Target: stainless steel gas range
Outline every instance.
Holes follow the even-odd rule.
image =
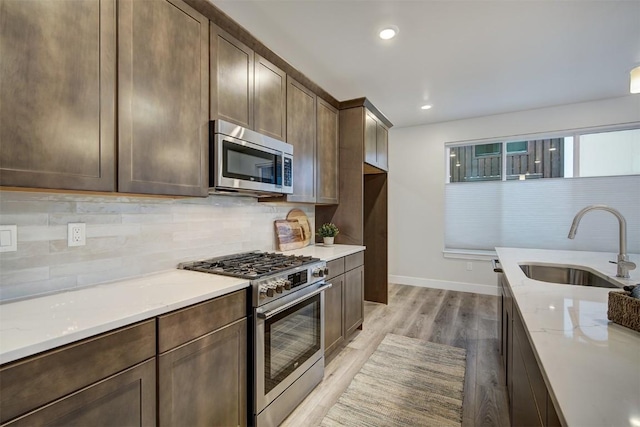
[[[327,271],[326,263],[316,258],[254,251],[189,263],[180,264],[179,268],[248,279],[251,285],[252,315],[250,341],[252,359],[250,363],[251,372],[250,397],[253,424],[260,427],[279,425],[322,379],[324,372],[324,290],[332,286],[324,281]]]

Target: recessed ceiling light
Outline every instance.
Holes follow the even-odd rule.
[[[550,146],[549,151],[556,151],[556,147],[551,147]]]
[[[421,108],[421,109],[426,110],[431,109],[432,107],[432,105],[426,104],[428,105],[423,105]]]
[[[397,26],[389,26],[387,27],[386,27],[380,31],[379,36],[382,39],[387,40],[392,38],[396,36],[399,32],[399,30]]]
[[[536,164],[537,164],[541,163],[541,161],[536,159],[534,162]]]

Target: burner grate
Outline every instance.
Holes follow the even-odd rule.
[[[319,259],[308,256],[285,255],[276,253],[262,252],[251,252],[245,253],[182,264],[180,268],[202,272],[218,274],[247,279],[255,279],[270,274],[304,265],[310,263],[320,261]]]

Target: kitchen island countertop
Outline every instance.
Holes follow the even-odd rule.
[[[612,289],[571,285],[553,284],[527,278],[518,265],[527,263],[556,264],[586,267],[618,281],[620,285],[640,283],[640,273],[638,269],[631,271],[631,279],[615,279],[616,266],[608,261],[616,259],[616,254],[592,252],[507,248],[496,248],[503,269],[549,391],[561,417],[568,426],[640,426],[640,333],[611,322],[607,320],[608,294]],[[630,255],[631,260],[640,266],[640,256]]]

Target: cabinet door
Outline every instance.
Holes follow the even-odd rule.
[[[344,338],[343,333],[344,329],[343,308],[343,298],[345,274],[334,277],[330,281],[332,287],[325,291],[325,332],[324,336],[325,352],[325,356],[332,351],[342,342]]]
[[[358,327],[362,325],[363,320],[364,302],[364,266],[361,266],[345,273],[344,294],[344,313],[345,331],[344,336],[346,340]]]
[[[12,427],[41,425],[54,426],[76,427],[91,426],[111,426],[115,427],[134,426],[156,426],[156,358],[152,359],[60,399],[13,421],[3,425]]]
[[[530,383],[525,366],[525,360],[521,348],[526,338],[519,336],[514,330],[513,337],[513,355],[512,359],[513,365],[512,370],[513,378],[512,382],[511,415],[511,421],[513,426],[541,426],[545,425],[542,420],[536,404],[535,396]]]
[[[211,22],[210,29],[211,51],[211,66],[210,70],[211,96],[210,100],[211,108],[210,116],[212,120],[220,119],[234,123],[247,128],[253,128],[254,119],[253,114],[254,108],[253,104],[254,90],[254,54],[251,49]]]
[[[208,149],[209,57],[208,20],[180,0],[163,0],[147,1],[123,0],[118,2],[119,19],[118,24],[119,164],[119,191],[156,194],[206,196],[208,184]]]
[[[377,147],[376,151],[377,153],[377,167],[385,171],[388,171],[388,131],[386,127],[380,123],[377,123],[377,139],[376,137]]]
[[[316,203],[320,204],[338,204],[339,179],[339,141],[338,134],[339,130],[338,121],[338,111],[322,99],[318,97],[317,102],[317,191]]]
[[[0,185],[86,190],[115,191],[115,70],[116,66],[115,0],[60,1],[40,0],[20,1],[2,0],[0,4],[0,99]]]
[[[287,142],[293,145],[294,150],[293,173],[293,195],[288,195],[287,200],[291,202],[302,202],[315,203],[316,199],[315,188],[316,166],[316,98],[315,94],[288,76],[287,81]]]
[[[498,274],[499,287],[501,291],[500,302],[500,314],[499,312],[500,322],[501,350],[502,362],[505,373],[505,383],[510,388],[510,371],[508,367],[509,354],[512,352],[511,337],[511,320],[512,300],[504,274]]]
[[[365,110],[364,147],[364,161],[370,165],[377,166],[377,129],[378,123],[376,118],[370,112]]]
[[[247,359],[246,349],[247,337],[247,322],[245,318],[159,356],[158,377],[159,426],[243,426],[247,424],[246,381]]]
[[[255,73],[254,77],[255,81],[254,100],[254,130],[258,132],[280,140],[285,140],[286,136],[286,73],[265,59],[256,54],[255,57]]]

